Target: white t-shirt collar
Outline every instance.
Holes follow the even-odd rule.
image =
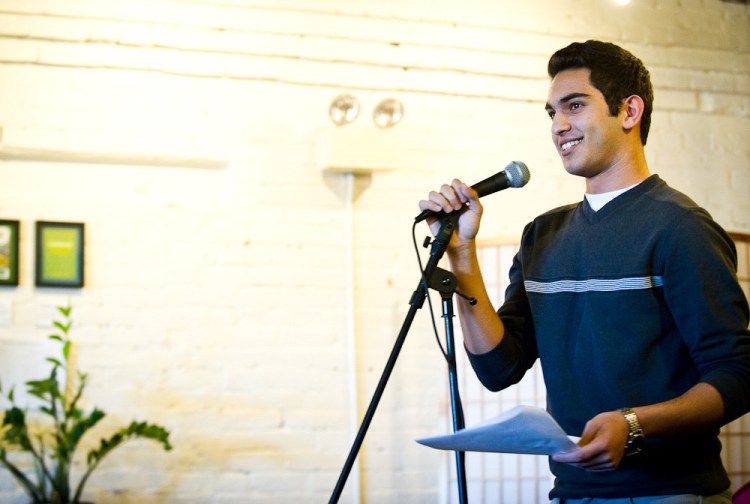
[[[586,193],[585,196],[589,204],[594,211],[598,211],[599,210],[613,199],[636,186],[640,184],[640,182],[630,186],[613,191],[603,193],[593,194]]]

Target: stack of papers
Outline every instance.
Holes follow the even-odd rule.
[[[551,416],[543,409],[530,406],[520,405],[498,416],[473,427],[460,430],[455,433],[416,440],[426,446],[442,450],[491,452],[546,455],[579,449],[573,438],[568,436]]]

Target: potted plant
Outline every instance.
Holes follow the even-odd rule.
[[[40,418],[47,418],[52,425],[40,426],[30,421],[28,411],[17,406],[12,387],[2,399],[7,399],[9,406],[3,413],[0,429],[0,466],[9,470],[34,503],[79,504],[86,481],[105,456],[126,440],[138,438],[150,439],[159,442],[166,451],[171,450],[168,431],[159,425],[133,421],[129,426],[121,428],[109,437],[100,440],[98,447],[90,450],[87,455],[83,473],[75,487],[71,481],[71,469],[75,453],[81,439],[89,430],[105,417],[105,412],[95,407],[87,413],[80,408],[79,403],[87,381],[87,375],[80,372],[75,373],[71,366],[71,341],[68,335],[72,324],[70,316],[71,311],[69,307],[57,307],[64,320],[53,322],[59,333],[48,336],[61,344],[61,358],[50,357],[46,359],[53,365],[47,378],[26,382],[27,392],[42,401]],[[29,455],[33,463],[33,475],[26,474],[15,462],[8,458],[8,450],[24,452]],[[59,375],[65,376],[65,384],[58,380]]]

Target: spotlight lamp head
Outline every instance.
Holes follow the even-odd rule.
[[[331,120],[336,126],[343,126],[351,123],[358,117],[360,110],[360,104],[357,98],[348,94],[341,94],[334,98],[329,107],[328,113]]]
[[[389,98],[381,101],[376,107],[373,112],[373,120],[376,125],[381,128],[386,128],[393,127],[401,121],[404,113],[404,109],[401,102],[393,98]]]

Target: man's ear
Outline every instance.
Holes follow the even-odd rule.
[[[624,130],[631,130],[639,126],[645,107],[643,99],[637,95],[632,95],[624,100],[621,111],[622,117],[622,125]]]

